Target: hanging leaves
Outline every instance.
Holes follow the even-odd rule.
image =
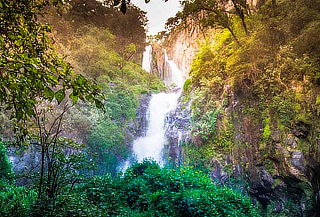
[[[114,0],[114,6],[118,6],[120,4],[120,0]]]
[[[66,95],[65,96],[65,91],[62,89],[61,89],[55,93],[55,97],[57,100],[59,104],[60,104],[65,97]]]
[[[66,98],[66,91],[77,90],[78,95],[74,95],[72,99],[73,103],[77,102],[77,98],[81,96],[84,98],[88,95],[98,99],[102,98],[101,92],[95,83],[88,81],[85,77],[74,74],[70,65],[62,58],[58,55],[53,46],[48,33],[51,29],[50,26],[41,24],[37,20],[37,16],[42,13],[42,9],[50,4],[55,5],[62,0],[46,1],[29,1],[11,0],[9,1],[1,1],[0,8],[0,51],[0,102],[7,106],[5,109],[12,110],[13,114],[12,117],[22,121],[34,116],[33,110],[36,105],[44,100],[51,102],[55,99],[60,103]],[[60,90],[56,92],[52,91],[59,87]]]
[[[126,14],[127,8],[126,2],[127,1],[123,0],[120,7],[120,11],[124,14]]]

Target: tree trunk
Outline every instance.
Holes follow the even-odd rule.
[[[240,41],[239,43],[238,39],[233,31],[230,27],[227,27],[227,28],[235,40],[238,45],[241,46]]]
[[[272,0],[272,12],[274,17],[276,15],[275,10],[276,12],[276,0]]]
[[[237,3],[236,0],[232,0],[232,2],[236,11],[237,15],[240,17],[242,24],[243,27],[246,34],[248,34],[247,25],[246,27],[245,18],[245,14],[243,10],[242,6]]]
[[[43,145],[42,144],[41,151],[41,161],[40,176],[39,188],[38,193],[38,198],[40,199],[42,195],[42,187],[43,183],[44,169],[45,152],[44,148],[45,149]]]

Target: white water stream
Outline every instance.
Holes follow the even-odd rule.
[[[153,46],[149,45],[148,46],[147,45],[143,54],[142,64],[142,68],[146,71],[150,73],[151,71],[152,55],[152,47]]]
[[[176,108],[183,84],[184,80],[182,71],[178,68],[174,61],[170,60],[169,59],[165,50],[164,49],[165,60],[168,65],[171,76],[171,80],[174,85],[178,87],[178,90],[169,92],[163,92],[151,95],[151,98],[147,113],[148,122],[148,126],[147,131],[145,136],[136,139],[133,143],[133,153],[135,160],[140,162],[146,158],[156,160],[160,165],[164,164],[162,153],[163,148],[166,141],[165,134],[165,120],[167,113],[171,111]],[[144,53],[142,66],[146,71],[150,72],[151,67],[152,55],[152,47],[147,46]],[[121,170],[124,171],[127,169],[130,164],[129,159],[122,168]]]

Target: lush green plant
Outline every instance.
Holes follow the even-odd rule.
[[[79,187],[77,191],[82,192],[84,191],[89,202],[89,204],[93,204],[98,208],[97,213],[103,213],[109,215],[124,215],[127,213],[134,213],[134,216],[233,216],[258,216],[249,199],[243,196],[239,193],[227,188],[214,186],[209,177],[198,171],[188,168],[182,167],[175,170],[165,168],[161,169],[155,162],[145,161],[144,162],[135,164],[126,171],[122,176],[112,179],[110,176],[98,177]]]
[[[8,158],[7,153],[6,147],[3,142],[0,141],[0,181],[3,182],[8,182],[8,183],[12,182],[13,178],[12,164],[11,163]]]
[[[196,116],[193,117],[194,121],[193,127],[192,132],[193,130],[193,136],[195,137],[200,136],[202,140],[207,141],[215,135],[216,131],[217,118],[219,113],[219,110],[215,109],[207,111],[204,115],[198,115],[198,120]]]
[[[275,166],[277,161],[290,165],[282,160],[287,155],[276,150],[280,148],[286,150],[296,149],[309,156],[307,161],[312,164],[319,161],[315,145],[319,134],[319,61],[319,38],[315,37],[319,31],[319,20],[320,8],[312,6],[320,1],[307,0],[261,1],[257,7],[245,8],[251,10],[247,14],[244,8],[244,20],[231,14],[236,13],[235,1],[230,2],[229,9],[233,10],[226,19],[222,19],[224,11],[218,14],[220,7],[212,0],[205,1],[185,1],[183,10],[170,24],[181,27],[181,19],[196,22],[200,20],[199,25],[207,30],[207,35],[193,61],[190,73],[192,81],[191,93],[194,127],[192,137],[192,143],[183,145],[184,160],[186,164],[204,168],[210,171],[212,167],[212,160],[218,159],[222,163],[228,161],[230,155],[233,162],[243,162],[244,168],[249,168],[246,172],[250,173],[252,167],[256,167],[256,160],[260,161],[270,174],[280,173],[284,175],[288,173],[286,170]],[[295,212],[300,206],[300,202],[295,202],[289,209],[285,208],[284,215],[293,216],[289,211]],[[224,121],[228,116],[233,127],[226,128]],[[213,118],[215,113],[216,107],[220,110],[219,118]],[[244,34],[242,20],[246,25],[248,34]],[[285,147],[288,143],[286,138],[293,138],[289,147]],[[217,29],[209,28],[217,26],[221,27]],[[268,214],[275,215],[275,211]]]
[[[114,173],[117,166],[117,158],[124,158],[127,156],[128,150],[124,142],[124,138],[123,134],[122,129],[109,119],[110,120],[102,120],[98,122],[96,126],[93,127],[91,133],[88,138],[88,144],[90,149],[89,151],[93,157],[94,156],[97,155],[97,159],[99,174],[103,174],[107,172],[112,172]]]
[[[112,177],[108,174],[102,176],[92,177],[86,180],[82,180],[78,185],[76,182],[65,186],[55,198],[43,197],[39,200],[36,200],[37,193],[24,187],[15,187],[8,185],[1,185],[0,200],[0,212],[1,216],[87,216],[189,216],[259,216],[248,198],[228,188],[215,186],[209,177],[198,171],[185,167],[173,169],[164,168],[162,169],[154,162],[145,160],[143,163],[136,163],[132,166],[122,175]],[[82,159],[77,159],[77,163],[81,163]],[[67,177],[71,174],[63,174]]]
[[[0,143],[0,215],[5,217],[14,216],[21,217],[30,216],[31,209],[34,202],[36,198],[36,193],[34,190],[30,190],[24,187],[18,187],[14,186],[14,176],[11,163],[8,158],[6,148],[2,141]]]
[[[192,79],[190,78],[186,80],[183,86],[183,91],[186,92],[190,91],[190,89],[192,86]]]
[[[107,98],[105,106],[107,108],[107,112],[111,119],[117,121],[120,125],[124,125],[127,121],[133,120],[136,116],[136,111],[138,104],[138,102],[132,91],[129,90],[123,87],[116,87],[111,89],[109,93],[107,94]]]
[[[1,55],[0,56],[0,68],[2,72],[0,78],[0,89],[1,93],[0,101],[6,105],[6,109],[12,109],[17,120],[25,120],[35,115],[34,106],[38,104],[39,99],[51,101],[55,99],[60,103],[66,96],[66,90],[72,90],[70,97],[76,102],[78,98],[95,101],[100,105],[98,97],[99,93],[98,87],[80,75],[76,75],[71,71],[71,66],[60,57],[53,48],[49,35],[52,27],[40,24],[37,19],[44,7],[52,3],[57,4],[63,1],[24,1],[18,0],[14,1],[0,0],[0,6],[1,11],[0,16],[1,29],[0,40]]]
[[[32,206],[34,203],[36,199],[36,192],[25,187],[16,187],[12,185],[3,185],[3,183],[0,183],[0,215],[6,217],[14,216],[21,217],[31,216]]]

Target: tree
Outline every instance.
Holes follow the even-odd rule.
[[[130,2],[130,0],[113,0],[114,6],[118,6],[119,7],[121,12],[124,14],[126,14],[127,10],[127,7]],[[146,2],[144,3],[148,3],[151,1],[149,0],[143,0]],[[166,2],[169,0],[163,0]],[[107,2],[109,1],[104,1]]]
[[[71,172],[68,168],[72,166],[63,158],[66,148],[75,148],[72,141],[67,141],[60,137],[62,120],[67,110],[80,99],[84,101],[95,102],[97,107],[102,108],[100,88],[93,82],[89,81],[81,75],[73,73],[71,65],[57,54],[53,46],[52,41],[49,35],[52,27],[38,23],[38,18],[45,7],[50,5],[57,6],[61,5],[63,1],[57,0],[0,0],[0,75],[0,103],[5,105],[6,109],[12,112],[11,118],[17,123],[19,128],[23,133],[23,138],[29,135],[29,142],[39,145],[41,151],[39,184],[38,197],[41,198],[44,184],[46,184],[46,195],[53,198],[64,184],[61,184],[63,175],[61,169]],[[49,117],[48,112],[55,104],[62,105],[62,112],[56,116]],[[36,128],[27,129],[33,126]],[[45,183],[45,175],[47,179]]]
[[[109,176],[99,177],[95,177],[81,188],[90,202],[99,207],[100,212],[104,209],[104,216],[175,216],[177,217],[192,216],[258,216],[256,211],[251,203],[250,199],[230,189],[214,185],[209,177],[200,172],[189,168],[183,167],[175,169],[161,168],[154,162],[146,160],[141,163],[136,163],[132,166],[121,176],[113,179]],[[126,215],[125,211],[133,214],[131,215]]]
[[[69,96],[75,104],[79,98],[83,100],[95,101],[97,105],[101,105],[99,100],[100,92],[97,86],[80,75],[76,75],[69,64],[55,52],[49,34],[51,30],[50,26],[38,23],[38,18],[45,6],[62,4],[62,0],[32,0],[28,1],[22,0],[0,0],[0,73],[0,103],[5,104],[7,109],[13,112],[12,118],[15,118],[19,122],[23,122],[35,116],[34,107],[41,101],[45,100],[51,102],[55,99],[59,104],[67,96],[66,91],[70,92]]]
[[[204,27],[220,28],[224,28],[228,29],[237,43],[240,44],[234,30],[234,26],[232,20],[233,16],[238,16],[241,20],[242,25],[244,30],[247,35],[248,33],[247,24],[246,26],[245,17],[249,14],[249,10],[248,5],[246,0],[231,0],[232,5],[228,7],[229,1],[223,0],[224,1],[211,0],[196,0],[192,1],[186,0],[188,1],[182,1],[183,10],[177,13],[176,18],[172,19],[168,21],[167,26],[171,26],[172,28],[178,25],[182,22],[187,22],[191,19],[198,21],[199,24]]]
[[[145,28],[147,24],[146,12],[131,4],[126,5],[128,9],[125,15],[121,14],[113,5],[113,0],[103,1],[105,2],[94,0],[70,0],[68,3],[68,7],[62,14],[62,18],[69,21],[72,21],[72,26],[74,27],[74,31],[69,34],[73,34],[87,24],[100,28],[107,28],[116,38],[113,43],[113,48],[122,54],[126,53],[126,47],[133,43],[137,46],[136,53],[132,56],[135,62],[141,63],[141,54],[144,50],[146,44],[145,39],[146,37]],[[56,30],[64,29],[64,26],[55,25],[56,17],[56,13],[52,13],[54,18],[51,22]],[[61,16],[57,19],[61,19]],[[68,37],[64,37],[63,40]]]

